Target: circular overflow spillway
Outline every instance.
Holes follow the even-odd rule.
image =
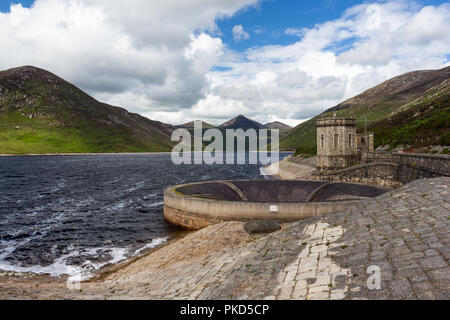
[[[389,190],[376,187],[351,183],[318,181],[290,181],[264,180],[258,181],[252,180],[250,181],[215,181],[195,183],[170,187],[165,190],[164,199],[164,217],[169,222],[184,228],[195,230],[217,223],[229,221],[275,220],[281,222],[290,222],[344,210],[356,202],[369,198],[373,198],[383,194]]]

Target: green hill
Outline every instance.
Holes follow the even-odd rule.
[[[358,119],[358,132],[364,132],[366,125],[368,130],[375,132],[375,146],[388,145],[392,148],[399,145],[410,145],[414,147],[421,147],[431,145],[450,145],[449,135],[450,127],[450,105],[449,101],[450,91],[450,67],[442,69],[411,72],[391,79],[357,96],[346,101],[318,116],[297,126],[280,142],[281,148],[295,148],[297,153],[316,154],[316,120],[322,117],[332,117],[334,113],[339,117],[353,117]]]
[[[169,139],[174,128],[170,125],[148,119],[137,114],[129,113],[124,109],[112,106],[99,102],[76,87],[51,73],[38,68],[28,66],[8,70],[0,72],[0,153],[9,154],[80,153],[140,152],[170,151],[173,144]]]

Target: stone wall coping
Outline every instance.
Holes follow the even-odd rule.
[[[426,158],[435,159],[446,160],[450,160],[450,155],[427,154],[421,153],[404,153],[388,151],[376,151],[374,152],[366,152],[367,155],[377,155],[377,154],[381,155],[385,155],[389,154],[395,156],[407,157]]]
[[[390,162],[378,161],[376,162],[372,162],[364,164],[361,164],[347,168],[338,170],[337,171],[327,172],[317,172],[317,171],[312,173],[313,176],[331,176],[338,175],[349,172],[355,171],[359,169],[374,167],[379,166],[388,166],[395,167],[406,166],[415,168],[417,168],[406,164],[401,164],[393,162]],[[429,172],[429,173],[438,174],[442,176],[449,176],[447,173],[439,172],[432,170],[428,168],[421,167],[417,167],[418,169]]]
[[[329,172],[322,172],[316,171],[312,173],[312,175],[317,176],[324,176],[337,175],[342,173],[349,172],[364,168],[378,166],[390,166],[397,167],[401,165],[393,162],[371,162],[373,163],[361,164],[346,168],[335,171]]]
[[[316,120],[319,122],[320,121],[327,121],[331,120],[333,121],[344,120],[348,120],[355,121],[358,119],[354,118],[322,118],[324,119],[320,119]]]
[[[356,119],[350,118],[329,118],[327,119],[321,119],[317,120],[317,127],[329,127],[333,126],[352,127],[356,127],[357,125]]]

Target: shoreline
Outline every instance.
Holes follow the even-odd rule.
[[[142,253],[136,256],[133,256],[112,264],[105,265],[98,269],[93,271],[93,275],[88,279],[86,281],[101,279],[108,275],[113,273],[137,261],[162,248],[182,239],[188,235],[197,231],[184,230],[180,228],[179,232],[160,245],[146,250]],[[21,272],[0,269],[0,279],[2,278],[2,274],[9,274],[20,277],[22,275],[27,276],[47,278],[58,280],[65,279],[70,275],[53,276],[45,273]],[[95,155],[122,155],[145,154],[143,155],[152,154],[171,154],[168,152],[157,152],[155,153],[131,153],[83,154],[48,154],[42,155],[38,154],[20,155],[24,157],[31,156],[72,156]],[[285,174],[281,174],[282,170],[288,170],[293,168],[289,164],[286,164],[292,156],[290,156],[277,163],[267,166],[263,169],[270,171],[270,167],[276,165],[280,165],[280,174],[272,175],[278,180],[285,180],[290,179]],[[0,157],[14,157],[17,155],[4,155],[0,154]]]
[[[147,155],[170,154],[173,152],[167,151],[165,152],[126,152],[122,153],[118,152],[106,153],[52,153],[32,154],[34,153],[28,154],[10,154],[0,153],[0,157],[27,157],[50,156],[91,156],[114,155]],[[280,151],[279,154],[287,153],[291,153],[291,151]],[[253,153],[263,153],[266,151],[250,151]],[[187,152],[190,153],[196,153],[194,152]]]
[[[148,155],[167,154],[171,154],[171,152],[141,152],[143,153],[135,152],[137,153],[129,152],[130,153],[124,152],[126,153],[54,153],[32,154],[0,154],[0,157],[28,157],[49,156],[80,156],[111,155]]]
[[[63,275],[56,277],[46,274],[26,273],[0,270],[0,299],[60,300],[82,300],[89,299],[102,300],[112,298],[116,290],[111,288],[119,282],[124,282],[120,287],[122,292],[132,290],[133,285],[137,291],[143,290],[142,285],[133,284],[129,286],[129,279],[135,275],[137,279],[132,280],[139,283],[139,273],[152,272],[156,269],[164,268],[173,264],[180,265],[189,264],[197,257],[202,257],[206,254],[207,260],[210,261],[211,256],[224,248],[234,249],[239,246],[246,244],[255,238],[246,234],[241,222],[228,222],[196,231],[183,230],[173,238],[158,246],[150,249],[137,256],[112,264],[106,265],[93,272],[93,276],[80,282],[80,289],[68,289],[70,275]],[[126,293],[118,299],[136,299],[135,295],[130,295]],[[199,241],[209,248],[206,249],[199,245]],[[237,240],[232,234],[239,234]],[[145,299],[140,295],[137,299]],[[154,264],[155,268],[147,267]],[[164,282],[160,283],[164,286]]]
[[[70,289],[67,282],[67,277],[53,278],[43,275],[23,274],[0,275],[0,299],[61,300],[126,300],[131,299],[162,300],[320,300],[385,299],[389,300],[408,299],[450,299],[448,233],[448,189],[450,185],[450,178],[440,178],[417,180],[399,189],[386,193],[378,198],[365,200],[346,211],[282,225],[282,229],[271,234],[251,235],[245,232],[243,222],[226,222],[210,226],[194,232],[188,232],[138,256],[100,269],[95,277],[82,282],[78,288]],[[383,291],[366,290],[366,277],[362,276],[369,257],[377,257],[383,272],[390,276],[383,279]],[[402,287],[409,290],[397,290],[399,278],[405,271],[405,264],[409,265],[414,276],[427,273],[425,280],[402,279]],[[418,240],[398,246],[398,231],[408,236],[411,232],[418,232]],[[442,227],[423,232],[423,224],[427,221],[442,223]],[[397,217],[411,214],[413,219],[401,221]],[[365,246],[361,239],[371,238],[371,246]],[[415,248],[417,241],[424,241],[420,248]],[[422,203],[419,209],[416,204],[418,198]],[[416,254],[410,254],[410,250],[415,250]],[[386,254],[380,255],[380,249]]]
[[[93,271],[93,275],[84,281],[90,282],[91,281],[99,281],[142,259],[155,252],[180,240],[193,233],[198,232],[180,229],[180,232],[160,245],[146,250],[137,256],[133,256],[125,259],[113,264],[107,264],[98,269]],[[36,280],[37,282],[47,280],[53,280],[57,283],[66,281],[69,275],[52,276],[52,275],[43,273],[23,272],[19,272],[0,269],[0,283],[5,275],[20,278],[31,278]],[[24,157],[47,156],[72,156],[95,155],[128,155],[141,154],[145,155],[158,154],[170,154],[170,152],[157,152],[153,153],[118,153],[74,154],[40,154],[18,155],[6,155],[0,154],[0,157],[13,157],[20,156]],[[267,166],[264,168],[270,171],[270,167],[278,164],[280,167],[280,174],[283,169],[291,156],[290,156],[271,166]],[[273,175],[278,180],[284,180],[288,178],[284,175]],[[288,168],[291,169],[288,163]]]
[[[162,249],[167,246],[171,245],[176,242],[188,236],[195,231],[180,229],[180,232],[175,235],[172,239],[169,239],[165,242],[155,247],[147,249],[138,255],[133,257],[131,257],[116,263],[106,265],[97,270],[94,271],[94,275],[88,279],[82,282],[100,281],[100,280],[104,279],[110,275],[115,273],[128,266]]]
[[[146,249],[136,256],[130,257],[115,263],[107,264],[93,271],[91,276],[81,281],[81,285],[88,283],[92,283],[101,281],[127,267],[143,259],[156,252],[165,248],[190,235],[193,231],[180,229],[180,232],[165,242],[155,247]],[[23,284],[30,285],[30,288],[39,288],[40,285],[44,283],[48,286],[63,287],[67,285],[68,279],[72,276],[68,274],[62,274],[58,276],[53,276],[47,273],[21,272],[0,269],[0,299],[5,299],[2,292],[2,284],[9,280],[15,283],[17,282]],[[18,298],[23,298],[25,297],[19,294]],[[65,297],[60,297],[56,299],[65,299]],[[26,290],[23,290],[24,295]],[[14,297],[15,300],[18,297]]]
[[[146,256],[151,253],[183,238],[194,231],[181,229],[178,233],[170,239],[158,246],[147,250],[137,256],[133,256],[125,259],[113,264],[107,264],[98,269],[93,271],[93,275],[87,280],[96,279],[100,279],[104,277],[104,274],[110,274]],[[28,157],[51,156],[75,156],[98,155],[143,155],[172,154],[169,152],[151,152],[149,153],[72,153],[50,154],[26,154],[22,155],[6,154],[0,154],[0,157]],[[65,277],[66,279],[69,275],[52,276],[52,275],[45,273],[22,272],[11,270],[0,269],[0,280],[4,274],[8,274],[19,277],[22,275],[26,277],[29,276],[36,277],[49,278],[59,280]],[[293,156],[290,156],[275,164],[281,165]],[[273,175],[277,179],[283,180],[283,178],[277,175]],[[263,168],[268,168],[271,166],[267,166]]]

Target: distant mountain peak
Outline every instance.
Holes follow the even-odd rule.
[[[256,129],[256,130],[265,128],[263,127],[265,126],[256,121],[250,119],[241,114],[236,117],[226,122],[220,126],[219,127],[219,128],[232,129],[245,129],[243,130],[252,129]]]
[[[286,124],[279,121],[273,121],[275,122],[268,123],[264,125],[267,129],[272,129],[289,130],[294,128]]]

